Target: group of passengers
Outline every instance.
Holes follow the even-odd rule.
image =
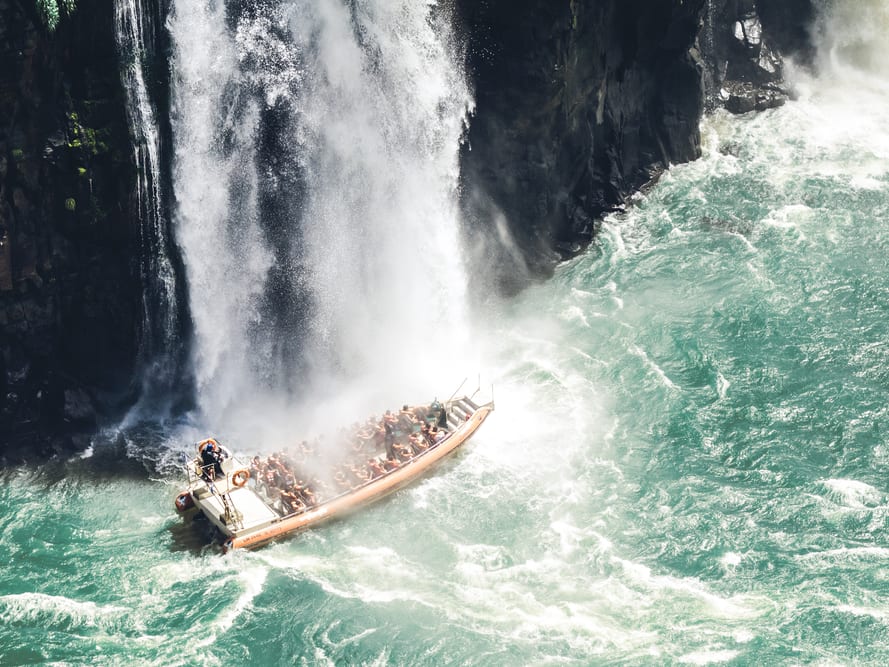
[[[392,471],[441,442],[448,436],[446,411],[440,404],[410,408],[405,404],[399,412],[387,410],[380,418],[372,418],[363,424],[356,423],[349,429],[341,429],[339,440],[348,454],[345,461],[332,466],[329,482],[316,475],[309,477],[299,471],[319,467],[308,462],[321,456],[315,456],[316,449],[321,449],[319,441],[314,446],[305,440],[289,454],[282,451],[271,455],[264,460],[256,455],[251,462],[250,473],[260,491],[272,501],[278,503],[285,514],[300,512],[332,497],[359,487]]]
[[[318,494],[319,480],[313,480],[309,484],[297,475],[297,466],[295,461],[283,452],[278,452],[263,460],[258,456],[254,456],[251,462],[250,469],[251,476],[256,482],[257,487],[271,500],[280,502],[281,508],[286,513],[296,512],[315,505],[319,502]]]

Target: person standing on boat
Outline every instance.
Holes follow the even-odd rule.
[[[222,475],[221,461],[225,458],[218,444],[214,439],[210,438],[203,443],[200,450],[202,468],[205,474],[211,479],[215,479],[216,475]]]
[[[384,440],[387,454],[387,458],[395,460],[396,456],[393,446],[396,440],[395,429],[397,422],[396,417],[387,409],[382,419],[385,432]]]
[[[441,405],[439,414],[437,420],[437,427],[442,430],[447,430],[448,426],[447,416],[447,412],[445,406]]]

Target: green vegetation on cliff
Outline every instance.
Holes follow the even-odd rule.
[[[54,31],[57,26],[62,15],[69,15],[73,13],[76,4],[76,0],[36,0],[36,5],[44,24],[49,31]]]

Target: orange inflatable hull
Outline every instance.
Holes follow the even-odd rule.
[[[413,482],[455,451],[473,435],[493,410],[493,403],[479,407],[445,440],[394,470],[351,491],[298,514],[275,519],[269,525],[240,534],[236,533],[225,542],[225,550],[258,547],[278,538],[300,532],[368,505]]]

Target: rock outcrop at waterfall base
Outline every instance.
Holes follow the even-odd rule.
[[[807,29],[813,14],[811,0],[479,0],[455,0],[466,40],[468,69],[478,100],[462,159],[463,197],[470,240],[502,289],[515,289],[550,272],[556,263],[581,251],[593,238],[602,215],[616,208],[667,165],[699,156],[698,123],[707,101],[739,111],[781,103],[781,54],[810,51]],[[34,457],[84,443],[97,421],[131,396],[141,320],[140,233],[133,203],[136,180],[115,48],[113,0],[83,0],[50,31],[34,0],[0,0],[0,454],[31,452]]]
[[[138,231],[128,211],[135,178],[115,49],[112,0],[81,0],[72,16],[62,15],[55,31],[50,31],[32,0],[0,0],[0,281],[0,455],[16,458],[26,455],[37,457],[89,444],[88,435],[96,430],[97,406],[107,408],[120,398],[98,402],[98,395],[120,396],[130,384],[136,350],[141,294],[134,271],[138,265]]]
[[[814,20],[814,8],[810,0],[724,0],[708,4],[699,38],[700,50],[707,55],[704,61],[704,81],[707,92],[706,100],[710,108],[721,105],[733,113],[745,113],[756,110],[760,111],[783,105],[792,94],[784,80],[785,56],[792,56],[803,65],[810,65],[813,54],[813,47],[809,37],[809,28]]]
[[[699,121],[705,106],[723,105],[735,113],[776,106],[788,96],[782,82],[782,52],[808,54],[807,27],[814,16],[810,0],[656,0],[544,2],[540,0],[462,0],[458,3],[466,27],[469,69],[475,86],[477,105],[462,158],[463,206],[479,265],[490,267],[491,279],[505,290],[519,289],[530,280],[549,274],[557,263],[584,250],[594,236],[603,215],[622,206],[628,196],[652,180],[666,165],[692,160],[700,155]]]

